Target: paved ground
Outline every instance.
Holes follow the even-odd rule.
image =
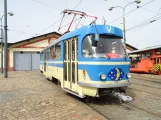
[[[93,100],[91,105],[89,105],[98,111],[111,120],[161,120],[161,76],[149,75],[144,74],[142,75],[137,74],[133,74],[132,81],[132,85],[128,87],[127,94],[133,97],[134,99],[134,101],[129,103],[119,105],[118,102],[108,98],[109,97],[105,97],[100,99]]]
[[[127,94],[133,97],[135,101],[128,103],[120,104],[115,100],[108,97],[97,98],[92,100],[92,102],[89,106],[85,104],[75,97],[62,91],[60,87],[57,86],[51,82],[46,80],[44,76],[37,71],[30,71],[26,72],[22,71],[20,72],[9,72],[9,79],[4,79],[2,75],[0,75],[0,120],[27,120],[25,119],[34,120],[46,120],[50,119],[53,120],[57,119],[72,120],[106,120],[104,119],[113,120],[161,120],[161,76],[148,75],[144,74],[144,75],[133,74],[132,83],[133,83],[128,89]],[[102,117],[105,116],[106,118]]]
[[[76,99],[70,95],[61,90],[61,88],[60,88],[51,82],[46,80],[44,76],[37,71],[32,71],[24,72],[26,71],[23,71],[19,72],[10,72],[9,74],[9,78],[5,79],[4,79],[2,75],[0,75],[0,120],[27,120],[25,119],[34,120],[49,120],[47,119],[54,120],[60,119],[63,120],[104,120],[106,119],[88,106],[84,104],[79,100]]]

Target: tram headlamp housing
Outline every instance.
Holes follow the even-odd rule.
[[[106,79],[106,74],[105,73],[101,73],[100,76],[101,79],[104,80]]]
[[[131,74],[129,73],[127,73],[127,78],[131,78]]]

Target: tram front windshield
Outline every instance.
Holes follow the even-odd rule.
[[[121,38],[115,36],[101,35],[99,37],[99,41],[94,40],[94,35],[89,35],[85,37],[82,42],[82,56],[85,58],[124,58],[126,57],[126,53],[124,44],[122,43]]]

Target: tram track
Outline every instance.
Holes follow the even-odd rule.
[[[161,118],[161,115],[154,114],[153,112],[150,112],[142,108],[135,106],[137,105],[132,105],[131,103],[127,104],[129,105],[136,108],[148,113],[158,117]]]
[[[93,107],[94,104],[91,105],[91,103],[87,103],[89,104],[85,103],[86,105],[92,109],[100,114],[108,120],[113,120],[111,119],[105,114],[100,110],[95,108],[96,107]],[[114,103],[118,105],[119,104],[115,101]],[[113,100],[115,100],[114,98]],[[110,99],[111,101],[111,98]]]
[[[161,78],[159,81],[159,78],[156,82],[156,79],[152,78],[154,79],[148,78],[139,78],[138,76],[138,80],[136,76],[134,79],[134,77],[131,79],[132,83],[128,88],[139,91],[148,93],[153,95],[160,96],[161,96]]]
[[[117,109],[121,109],[122,111],[126,110],[127,111],[131,111],[131,107],[134,113],[137,112],[143,112],[149,114],[150,117],[152,115],[158,117],[159,119],[157,120],[161,119],[161,115],[159,115],[156,113],[148,110],[144,108],[142,108],[134,104],[131,103],[133,102],[120,104],[118,100],[112,97],[106,97],[104,100],[104,97],[102,101],[101,99],[103,98],[95,98],[99,100],[94,102],[93,102],[89,104],[85,103],[85,104],[93,110],[101,115],[106,119],[109,120],[113,120],[114,117],[114,120],[116,116],[112,116],[112,117],[108,114],[106,114],[105,109],[108,111],[111,106],[111,105],[116,107],[114,108]],[[75,96],[68,94],[69,95],[73,98],[79,101],[84,103],[83,100]],[[135,90],[144,92],[146,91],[138,90],[133,88],[129,88],[132,90]],[[99,104],[102,105],[99,109],[97,107]],[[150,94],[150,95],[154,95],[154,93],[151,93],[147,92],[145,92]],[[129,114],[127,113],[125,113],[125,116]],[[155,96],[158,96],[156,93]],[[141,101],[141,100],[142,99],[138,100]],[[58,85],[57,87],[59,87]],[[109,112],[111,112],[110,110]]]
[[[141,76],[143,77],[139,76],[141,77],[133,76],[132,75],[131,80],[135,79],[138,80],[148,81],[161,84],[161,77],[159,78],[153,78],[147,77]]]
[[[161,118],[161,114],[158,114],[157,112],[147,109],[146,108],[146,107],[139,106],[138,103],[143,101],[142,100],[142,99],[137,98],[137,103],[132,103],[136,101],[134,100],[133,102],[120,104],[118,100],[113,97],[107,97],[105,98],[93,98],[96,99],[98,99],[98,101],[96,100],[94,102],[92,101],[93,102],[89,104],[85,104],[96,112],[103,116],[105,119],[110,120],[116,119],[120,116],[116,115],[118,114],[111,116],[111,114],[113,111],[110,111],[110,108],[114,106],[113,110],[114,108],[117,112],[117,108],[118,109],[122,111],[127,111],[123,114],[125,114],[124,118],[128,117],[128,114],[134,113],[135,114],[137,113],[140,114],[140,113],[144,114],[146,113],[148,117],[154,116],[158,118],[153,120],[160,120]],[[154,95],[152,96],[159,96],[156,94],[141,90],[132,88],[130,88],[131,90],[128,89],[128,91],[138,90],[136,91],[141,92],[139,91],[144,92],[147,94],[147,92],[150,96]],[[82,102],[82,99],[80,99],[74,96],[71,96],[74,98]],[[108,111],[110,114],[106,114],[108,113],[104,111]],[[135,119],[135,115],[134,116],[132,120]],[[154,89],[156,88],[151,88]],[[122,120],[121,118],[120,120]]]
[[[140,109],[138,110],[143,111],[147,113],[148,114],[154,115],[155,116],[161,118],[161,115],[156,114],[143,108],[141,108],[137,106],[130,103],[126,103],[120,104],[117,99],[111,97],[109,98],[108,97],[108,101],[110,98],[110,100],[114,102],[111,104],[114,104],[118,106],[118,108],[122,107],[124,109],[130,110],[131,108],[135,109],[133,108],[138,109]],[[103,111],[101,110],[106,108],[99,109],[98,110],[95,106],[96,103],[92,103],[92,105],[90,104],[85,104],[87,105],[94,110],[105,117],[106,119],[111,120],[113,120],[107,116],[104,112],[104,109]],[[108,111],[108,106],[109,108],[108,104],[104,103],[103,107],[104,106],[106,106],[106,107]]]
[[[157,81],[145,80],[150,78],[144,78],[146,79],[142,79],[141,82],[132,82],[132,84],[136,85],[134,86],[129,86],[127,91],[129,92],[133,92],[136,93],[133,91],[137,91],[137,93],[142,92],[148,96],[153,96],[152,98],[154,97],[155,98],[159,96],[161,96],[161,88],[159,86],[157,87],[156,88],[157,84],[161,84],[161,82]],[[118,105],[119,110],[121,105],[122,109],[128,109],[132,108],[138,111],[146,112],[148,114],[158,117],[158,120],[161,119],[161,115],[158,111],[152,110],[154,108],[150,109],[147,109],[147,105],[146,107],[140,106],[138,105],[142,102],[146,104],[147,104],[146,97],[144,100],[143,96],[140,100],[138,96],[136,99],[136,103],[135,100],[133,102],[120,104],[116,101],[119,101],[115,99],[111,97],[112,98],[108,98],[108,99],[112,99],[110,100],[114,102],[112,103]],[[112,120],[109,116],[105,114],[103,109],[105,109],[105,107],[102,107],[102,110],[101,108],[97,109],[97,105],[94,104],[96,103],[92,103],[92,105],[88,104],[90,105],[87,105],[102,115],[107,117],[107,118]],[[107,111],[110,105],[109,103],[109,105],[105,103],[103,106],[106,106]],[[152,104],[153,102],[153,98],[152,101],[149,102],[149,104]],[[137,79],[133,79],[134,81],[138,81]],[[153,92],[155,91],[159,91],[157,93]],[[152,84],[150,85],[145,85],[147,84]],[[145,89],[145,87],[147,88],[149,89]],[[138,86],[138,90],[137,88]],[[149,83],[146,83],[147,82]],[[158,99],[159,101],[159,98]]]
[[[134,80],[141,81],[154,83],[161,84],[161,79],[159,80],[158,80],[154,79],[156,80],[152,79],[146,78],[148,79],[140,78],[134,78],[133,76],[133,78],[129,80],[133,81]]]
[[[131,89],[138,91],[143,92],[156,96],[161,96],[161,95],[156,94],[149,92],[141,90],[135,88],[129,87]]]
[[[136,85],[148,87],[157,89],[161,89],[161,88],[156,87],[143,84],[140,84],[136,82],[133,82],[131,83]]]
[[[93,98],[95,99],[99,99],[94,101],[96,102],[91,101],[93,102],[91,103],[86,105],[96,112],[103,116],[104,118],[108,120],[119,119],[121,112],[120,111],[124,111],[124,115],[120,120],[126,119],[127,118],[128,120],[128,116],[130,113],[133,117],[132,116],[132,120],[134,120],[138,118],[134,115],[136,114],[140,114],[138,115],[141,116],[141,114],[145,114],[147,117],[152,118],[157,118],[153,120],[160,120],[161,118],[161,114],[159,114],[155,111],[150,110],[145,107],[141,106],[139,106],[139,103],[141,103],[143,98],[141,99],[140,100],[138,96],[137,99],[137,101],[134,100],[134,104],[133,102],[120,104],[118,100],[112,97],[106,97],[105,99],[104,97],[102,101],[101,99],[103,98]],[[132,86],[128,87],[130,89],[126,90],[130,92],[136,91],[138,91],[134,93],[136,93],[143,92],[149,96],[161,96],[161,93],[160,95],[156,94],[152,91],[147,91],[144,87],[150,88],[151,89],[160,91],[161,89],[161,88],[155,87],[156,86],[151,86],[144,84],[144,83],[148,81],[149,83],[154,85],[155,84],[161,84],[161,82],[146,80],[147,79],[142,79],[141,82],[131,82],[136,86]],[[69,95],[74,99],[78,100],[78,101],[82,102],[82,99],[79,98],[75,96],[68,94]],[[119,114],[112,114],[114,110],[115,111],[120,112]],[[134,81],[138,81],[138,80],[133,78],[132,80]],[[137,90],[137,86],[139,86],[138,88]],[[112,109],[112,110],[110,109],[111,107]],[[59,87],[58,85],[57,87]]]
[[[87,104],[86,105],[96,112],[98,113],[108,120],[112,120],[110,118],[105,115],[100,111]]]

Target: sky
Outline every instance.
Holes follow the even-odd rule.
[[[133,2],[135,0],[7,0],[8,7],[7,11],[14,13],[14,16],[8,16],[8,42],[11,43],[23,40],[37,36],[54,31],[58,32],[58,28],[60,23],[60,19],[64,16],[60,13],[65,9],[73,9],[81,11],[93,16],[97,16],[98,18],[96,22],[98,24],[102,24],[104,19],[106,20],[106,24],[118,27],[122,29],[123,28],[122,19],[123,10],[120,8],[116,8],[109,12],[109,8],[113,6],[118,6],[125,7],[129,3]],[[161,45],[161,36],[160,38],[161,30],[161,0],[141,0],[141,2],[138,6],[143,6],[138,8],[137,9],[137,4],[135,3],[128,5],[125,10],[125,14],[126,35],[127,43],[139,49],[144,48],[151,46]],[[87,25],[94,19],[90,18],[83,18],[81,22],[78,27],[80,27],[83,25]],[[4,0],[0,0],[0,18],[4,13]],[[66,17],[62,23],[62,25],[66,25],[71,20],[72,16],[71,14],[70,16]],[[67,27],[61,28],[61,32],[66,31]],[[149,20],[145,23],[140,26],[137,26],[142,23],[147,20]],[[74,29],[75,27],[75,22],[71,28]],[[151,23],[149,22],[155,20],[155,21]],[[132,12],[129,11],[135,10]],[[129,14],[126,13],[130,12]],[[3,21],[4,23],[4,18]]]

